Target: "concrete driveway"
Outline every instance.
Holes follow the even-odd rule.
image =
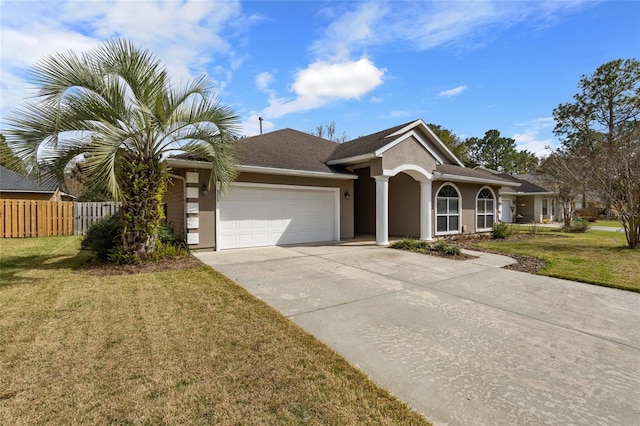
[[[455,261],[379,247],[367,243],[355,242],[342,244],[275,247],[197,253],[197,257],[236,281],[250,292],[278,310],[364,371],[375,381],[409,404],[437,425],[640,425],[640,294],[500,269],[510,259],[488,254],[473,260]]]

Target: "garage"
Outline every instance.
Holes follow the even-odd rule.
[[[227,249],[329,241],[339,240],[339,188],[239,183],[235,183],[230,190],[222,194],[217,206],[217,249]]]

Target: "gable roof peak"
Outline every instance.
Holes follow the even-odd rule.
[[[398,141],[403,136],[413,131],[417,128],[420,128],[428,141],[437,147],[436,149],[442,153],[448,160],[457,165],[464,167],[462,163],[435,134],[426,124],[422,119],[418,119],[368,135],[357,138],[339,145],[328,159],[329,164],[340,164],[346,162],[360,161],[363,157],[375,157],[384,152],[386,146],[393,146],[394,141]],[[426,148],[430,150],[422,137],[418,137]]]

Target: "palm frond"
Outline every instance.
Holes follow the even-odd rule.
[[[204,76],[193,81],[182,87],[172,87],[164,66],[149,51],[138,48],[126,40],[113,39],[92,50],[82,54],[67,52],[50,55],[37,62],[29,75],[32,83],[39,87],[36,97],[7,117],[6,143],[0,150],[7,149],[2,158],[13,156],[13,163],[34,174],[46,174],[60,177],[71,156],[81,152],[86,156],[85,169],[97,185],[105,185],[118,198],[120,191],[118,180],[118,162],[127,151],[130,158],[160,159],[164,153],[181,146],[211,161],[214,169],[212,179],[227,183],[235,177],[234,154],[229,141],[237,130],[238,115],[213,96],[210,80]]]

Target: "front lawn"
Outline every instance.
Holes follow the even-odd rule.
[[[173,271],[99,277],[77,268],[88,260],[88,254],[79,251],[78,237],[47,238],[2,240],[0,257],[0,424],[404,424],[429,424],[424,419],[382,389],[324,345],[228,279],[205,265]]]
[[[542,258],[548,264],[538,272],[538,274],[635,291],[640,291],[640,250],[633,250],[625,247],[626,241],[623,233],[590,230],[586,233],[562,233],[554,229],[540,228],[536,237],[511,240],[490,240],[474,243],[475,247],[493,250],[507,254],[515,253]],[[527,228],[522,227],[520,232],[524,234]]]
[[[594,222],[589,224],[595,226],[609,227],[618,228],[622,228],[623,226],[621,222],[616,220],[601,220],[599,219]]]

